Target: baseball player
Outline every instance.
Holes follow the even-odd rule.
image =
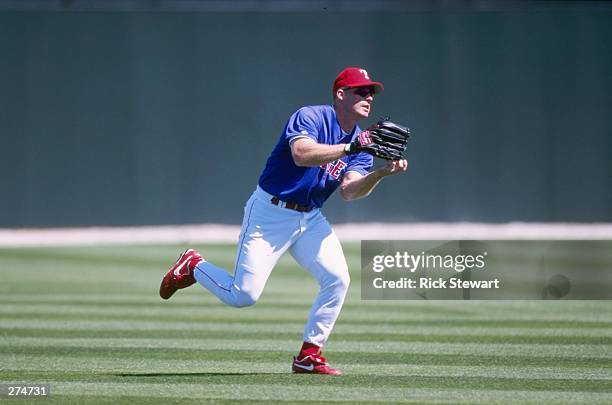
[[[281,256],[288,250],[298,263],[315,277],[320,289],[308,317],[299,354],[293,359],[292,370],[296,373],[311,373],[341,375],[340,371],[331,367],[321,353],[341,310],[349,284],[349,272],[340,242],[320,209],[329,196],[339,187],[344,200],[349,201],[368,196],[382,178],[408,170],[406,159],[388,160],[384,166],[372,171],[373,155],[364,151],[364,138],[369,140],[368,131],[362,131],[356,123],[369,116],[375,95],[383,90],[383,84],[372,80],[366,70],[349,66],[339,74],[333,83],[333,105],[306,106],[296,111],[288,120],[274,149],[268,159],[255,190],[246,204],[238,245],[233,275],[209,262],[193,249],[186,250],[162,279],[159,296],[167,300],[179,289],[185,288],[197,282],[226,304],[235,307],[243,307],[255,304],[260,296],[272,270]]]

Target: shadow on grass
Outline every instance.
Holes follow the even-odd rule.
[[[188,372],[184,373],[125,373],[113,374],[114,376],[119,377],[179,377],[192,376],[196,377],[219,376],[270,376],[275,375],[286,374],[288,373],[277,372],[279,373],[261,372]]]

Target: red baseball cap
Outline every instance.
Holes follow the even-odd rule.
[[[372,81],[368,73],[365,69],[357,67],[347,67],[338,75],[334,82],[333,89],[334,95],[339,88],[345,88],[364,87],[368,86],[374,88],[374,93],[378,93],[384,90],[384,87],[382,83]]]

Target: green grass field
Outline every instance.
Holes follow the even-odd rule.
[[[157,296],[160,279],[182,248],[175,246],[9,249],[0,249],[0,383],[50,383],[52,397],[35,403],[87,404],[92,403],[182,403],[223,402],[266,403],[304,402],[389,403],[612,403],[612,301],[360,301],[358,245],[345,245],[353,281],[345,307],[324,353],[332,363],[346,373],[341,377],[290,374],[290,362],[301,343],[302,327],[317,290],[314,279],[286,256],[273,272],[262,299],[254,307],[239,309],[226,307],[198,285],[179,292],[166,303]],[[211,261],[229,268],[234,262],[234,248],[226,245],[195,246]]]

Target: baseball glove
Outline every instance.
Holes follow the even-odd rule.
[[[346,147],[347,154],[351,154],[361,152],[365,152],[382,159],[389,160],[399,160],[404,159],[404,152],[406,148],[407,141],[410,136],[410,129],[390,121],[388,117],[379,121],[366,130],[360,133],[358,137]]]

